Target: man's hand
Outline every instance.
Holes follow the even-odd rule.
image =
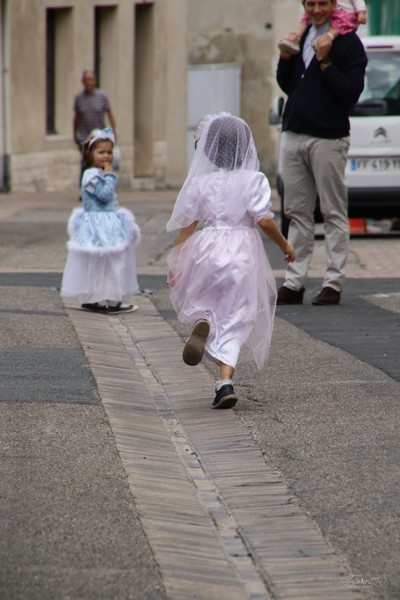
[[[332,46],[332,41],[330,37],[326,34],[316,38],[314,47],[317,61],[320,61],[328,57]]]

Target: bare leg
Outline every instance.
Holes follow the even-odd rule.
[[[221,381],[226,380],[230,380],[233,378],[234,372],[234,368],[228,365],[221,363],[219,365],[219,378]]]

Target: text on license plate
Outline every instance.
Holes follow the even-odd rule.
[[[378,171],[391,171],[400,170],[400,158],[391,158],[382,157],[378,158],[355,158],[349,159],[350,167],[350,171],[367,171],[371,172]]]

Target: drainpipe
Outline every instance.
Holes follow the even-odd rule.
[[[2,99],[3,113],[2,117],[3,121],[3,134],[4,154],[3,159],[4,187],[4,191],[9,192],[11,189],[11,126],[10,103],[10,37],[9,14],[9,0],[3,0],[1,3],[2,17],[2,45],[3,71],[1,75],[2,79],[2,89],[3,97]]]

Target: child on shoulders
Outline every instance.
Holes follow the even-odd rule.
[[[357,30],[359,25],[367,23],[367,8],[364,0],[337,0],[336,7],[332,13],[331,22],[331,26],[328,32],[316,38],[312,45],[315,50],[319,44],[324,43],[328,54],[334,38]],[[300,51],[300,41],[310,23],[307,13],[303,12],[299,25],[296,31],[291,33],[278,44],[278,46],[281,52],[291,54],[298,54]],[[303,6],[306,5],[308,0],[302,0]]]

